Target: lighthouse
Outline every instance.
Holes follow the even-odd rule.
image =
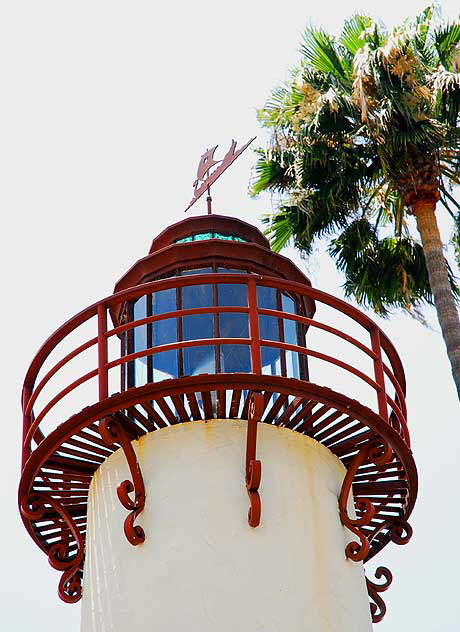
[[[237,218],[212,214],[208,181],[199,186],[208,194],[208,213],[176,222],[154,238],[148,254],[137,261],[116,284],[112,294],[78,313],[50,336],[35,356],[26,375],[23,392],[23,459],[18,502],[25,527],[58,572],[58,594],[65,602],[82,604],[81,632],[165,630],[215,631],[368,632],[386,613],[382,594],[392,582],[391,572],[382,565],[373,577],[365,577],[365,563],[376,556],[383,557],[386,545],[408,543],[412,532],[408,522],[417,494],[417,474],[409,442],[403,366],[392,343],[372,320],[348,303],[312,287],[309,278],[290,260],[273,252],[261,231]]]

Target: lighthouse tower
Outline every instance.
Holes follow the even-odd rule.
[[[366,579],[363,565],[391,542],[404,545],[412,534],[407,520],[415,503],[417,480],[406,420],[404,371],[395,348],[373,321],[349,304],[312,287],[308,278],[288,259],[271,251],[267,240],[256,228],[234,218],[207,214],[173,224],[154,239],[148,255],[138,261],[116,284],[114,293],[71,318],[46,341],[31,364],[24,383],[23,468],[19,491],[20,510],[27,530],[60,574],[58,595],[69,603],[82,599],[82,632],[218,631],[366,632],[386,613],[382,595],[392,581],[390,570],[379,566],[375,577]]]

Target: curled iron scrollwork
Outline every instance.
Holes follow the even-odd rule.
[[[395,520],[393,521],[387,521],[381,524],[378,529],[373,532],[372,539],[373,539],[380,533],[385,530],[389,531],[391,541],[398,545],[404,545],[408,543],[412,537],[413,531],[412,527],[407,521],[399,520]]]
[[[51,519],[58,525],[63,526],[61,538],[58,542],[53,543],[47,552],[50,565],[55,569],[62,572],[58,587],[58,595],[65,603],[75,603],[80,600],[82,593],[82,569],[84,557],[84,543],[83,538],[71,515],[52,497],[41,493],[32,493],[21,502],[21,512],[24,518],[34,522],[44,519]],[[57,513],[57,518],[44,516],[51,511]],[[74,541],[76,545],[76,551],[74,551]]]
[[[371,542],[361,528],[362,527],[370,524],[376,513],[376,509],[373,503],[367,498],[360,498],[355,502],[355,507],[359,514],[359,518],[352,518],[348,515],[347,504],[353,481],[358,470],[365,462],[369,461],[373,462],[376,466],[380,466],[390,462],[393,457],[393,452],[389,446],[380,439],[365,444],[354,457],[348,469],[343,482],[339,498],[339,511],[342,524],[348,528],[358,539],[350,541],[345,549],[346,557],[356,562],[365,560],[370,550],[370,546]]]
[[[393,580],[392,574],[388,568],[384,567],[377,567],[375,574],[375,578],[378,579],[385,578],[382,583],[378,584],[370,580],[366,576],[366,583],[369,596],[371,600],[370,606],[372,621],[374,623],[380,622],[384,617],[386,613],[386,605],[380,594],[388,590]]]
[[[246,487],[250,502],[250,507],[248,513],[248,522],[251,527],[256,527],[260,524],[261,512],[261,502],[258,490],[260,485],[261,480],[262,468],[261,461],[256,459],[257,423],[261,419],[265,405],[263,395],[259,391],[252,394],[249,408],[247,434],[246,459]]]
[[[106,417],[99,423],[99,431],[103,440],[108,446],[119,445],[123,451],[130,471],[132,480],[125,480],[120,483],[117,488],[117,495],[124,508],[130,511],[124,522],[124,532],[127,539],[131,544],[135,546],[145,541],[145,533],[142,527],[134,524],[137,517],[143,510],[145,505],[145,488],[142,475],[135,451],[131,443],[130,438],[123,428],[120,422],[113,417]]]

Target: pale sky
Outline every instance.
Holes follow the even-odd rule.
[[[205,148],[218,143],[225,148],[233,137],[241,143],[260,132],[254,112],[296,61],[302,29],[309,20],[335,31],[344,19],[357,10],[367,10],[391,25],[426,6],[422,1],[315,2],[259,0],[220,2],[87,1],[12,0],[0,4],[0,84],[2,88],[0,145],[1,203],[4,219],[2,257],[4,306],[2,310],[4,399],[3,426],[2,545],[0,595],[2,630],[14,632],[78,632],[80,607],[65,605],[56,595],[59,576],[23,529],[16,506],[21,430],[20,393],[24,374],[39,345],[61,324],[84,307],[111,293],[116,280],[139,258],[146,255],[152,238],[167,225],[183,218],[183,211],[190,198],[198,159]],[[460,516],[458,505],[458,447],[460,443],[459,409],[442,340],[431,311],[426,311],[436,330],[428,330],[405,315],[379,322],[398,348],[407,373],[409,422],[420,479],[420,495],[412,520],[415,535],[407,547],[388,546],[376,559],[393,571],[394,583],[385,595],[388,616],[374,628],[380,632],[458,632],[460,625],[458,590],[459,554],[456,535]],[[254,155],[248,150],[214,188],[215,209],[259,225],[260,216],[272,208],[269,196],[251,200],[246,193]],[[318,288],[341,296],[341,280],[330,261],[320,253],[310,262],[299,261]],[[458,10],[458,1],[442,2],[446,13],[453,16]],[[446,242],[451,227],[438,211]]]

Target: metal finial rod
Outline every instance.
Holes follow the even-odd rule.
[[[210,194],[210,187],[208,187],[207,190],[208,194],[206,199],[207,205],[207,213],[208,215],[212,214],[212,198]]]

